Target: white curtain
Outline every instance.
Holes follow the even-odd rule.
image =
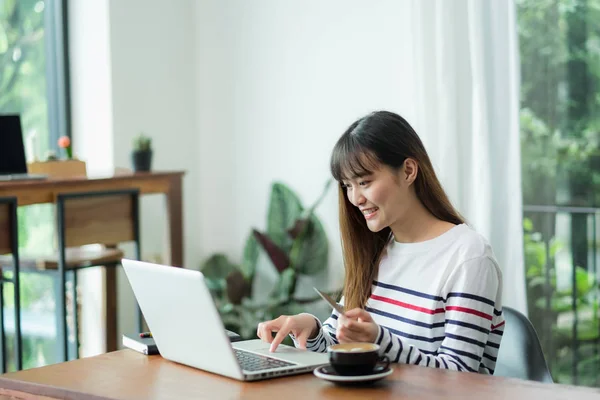
[[[519,68],[515,8],[512,1],[464,0],[413,0],[411,12],[414,36],[413,55],[416,71],[413,90],[417,117],[415,125],[423,139],[442,182],[454,203],[473,227],[490,241],[503,272],[503,303],[526,313],[526,301],[523,256],[521,177],[518,115],[519,107]]]

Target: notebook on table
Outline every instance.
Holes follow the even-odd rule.
[[[138,334],[123,334],[122,338],[122,342],[123,346],[141,353],[146,355],[150,355],[159,354],[158,348],[153,338],[151,337],[142,337]]]
[[[160,354],[153,337],[143,337],[139,334],[123,334],[122,338],[122,342],[123,346],[128,348],[139,352],[146,355],[151,355]],[[231,342],[236,342],[241,340],[241,336],[236,333],[228,330],[225,330]]]

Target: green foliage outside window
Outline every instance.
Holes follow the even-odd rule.
[[[529,315],[539,335],[555,381],[600,387],[600,338],[598,302],[598,266],[600,262],[596,226],[599,222],[600,189],[600,0],[516,0],[521,64],[521,109],[520,113],[524,219],[524,239]],[[533,211],[531,206],[557,206],[555,210]]]
[[[52,0],[0,0],[0,114],[20,114],[25,143],[30,135],[35,135],[37,148],[33,150],[38,156],[46,153],[50,147],[48,120],[48,103],[46,73],[46,47],[45,22],[46,14]],[[50,277],[37,274],[26,273],[21,276],[21,296],[23,313],[34,317],[24,320],[24,324],[34,328],[26,330],[23,344],[25,369],[53,362],[53,338],[41,336],[35,332],[39,320],[35,320],[35,316],[43,314],[53,314],[54,304]],[[37,253],[48,251],[52,248],[52,231],[53,225],[51,205],[19,207],[19,244],[22,252]],[[11,316],[14,305],[12,297],[13,289],[12,285],[5,285],[5,316]],[[11,354],[13,335],[9,332],[8,340],[9,352]],[[9,370],[15,365],[10,361]]]

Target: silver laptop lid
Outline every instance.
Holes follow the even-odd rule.
[[[145,319],[162,356],[170,360],[211,372],[241,380],[245,377],[240,368],[211,295],[205,283],[202,272],[124,259],[122,264]]]

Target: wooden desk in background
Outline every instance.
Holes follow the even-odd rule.
[[[66,178],[52,178],[44,180],[36,180],[6,181],[0,182],[0,197],[7,196],[16,196],[19,206],[47,203],[54,203],[58,194],[63,193],[103,191],[138,188],[141,194],[165,194],[166,198],[169,235],[170,259],[165,262],[175,266],[183,266],[183,240],[182,179],[185,172],[179,171],[173,172],[120,173],[107,177],[90,178],[86,177]],[[107,297],[107,314],[114,313],[107,320],[107,332],[114,332],[113,336],[107,333],[107,351],[117,350],[116,324],[116,272],[114,268],[107,268],[106,273]],[[140,232],[142,238],[144,232]]]
[[[520,399],[535,400],[574,399],[583,400],[600,398],[600,390],[563,385],[545,384],[506,378],[485,376],[473,373],[447,371],[416,366],[394,365],[394,373],[384,380],[371,387],[339,387],[308,374],[248,383],[240,382],[168,361],[159,356],[146,356],[128,349],[102,355],[44,367],[0,375],[0,398],[30,399],[32,394],[49,399],[59,398],[96,400],[101,399],[254,399],[258,400],[283,398],[287,400],[340,399],[475,399],[493,400],[498,399]]]

